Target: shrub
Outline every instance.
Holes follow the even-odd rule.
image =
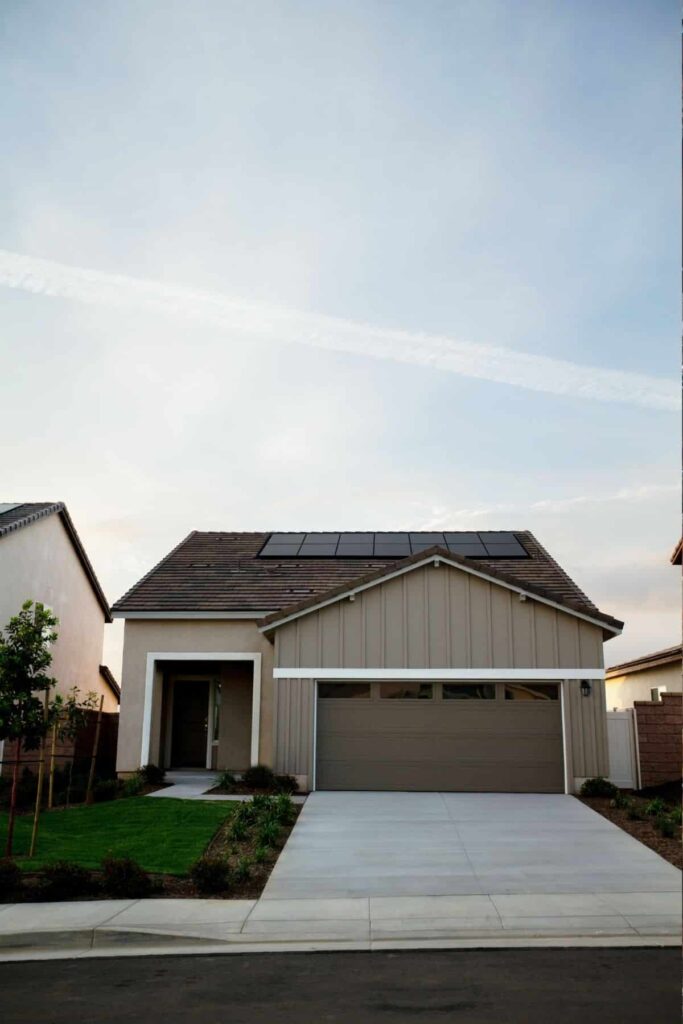
[[[646,815],[656,817],[666,813],[666,803],[659,797],[654,797],[645,807],[645,811]]]
[[[147,764],[139,769],[138,773],[146,784],[152,786],[161,786],[165,779],[165,770],[154,764]]]
[[[56,900],[75,898],[91,894],[96,886],[90,872],[82,866],[65,861],[59,861],[45,867],[43,871],[43,880],[46,898]]]
[[[282,793],[289,794],[297,793],[299,789],[298,783],[295,777],[290,775],[277,775],[275,778],[277,790]]]
[[[265,821],[258,830],[257,841],[260,846],[271,847],[276,846],[280,836],[280,829],[275,821]]]
[[[246,787],[256,789],[274,789],[276,784],[275,776],[272,770],[268,767],[264,765],[253,766],[246,770],[243,777],[243,781]]]
[[[631,799],[620,791],[619,791],[611,802],[611,806],[613,806],[618,809],[627,809],[632,803]]]
[[[619,792],[618,788],[608,780],[602,777],[587,779],[582,785],[580,791],[580,795],[586,797],[606,797],[615,798]]]
[[[148,874],[137,862],[130,858],[117,858],[109,856],[102,859],[103,886],[108,896],[124,898],[142,898],[149,895],[153,890],[152,882]]]
[[[254,863],[261,864],[267,860],[268,854],[268,850],[262,846],[258,846],[254,851],[253,855],[253,859]]]
[[[93,795],[95,802],[102,802],[114,800],[118,794],[119,788],[118,781],[109,779],[98,781],[94,786],[93,791]]]
[[[251,805],[254,814],[260,818],[273,810],[275,803],[274,798],[265,794],[255,794],[251,801]]]
[[[217,787],[231,791],[236,787],[237,781],[234,775],[228,771],[222,771],[218,777],[215,784]]]
[[[668,838],[674,838],[676,834],[676,824],[669,815],[663,814],[659,814],[655,820],[655,826],[663,837]]]
[[[677,826],[681,826],[683,815],[683,810],[680,804],[679,804],[672,808],[670,812],[670,816],[673,821]]]
[[[235,842],[241,842],[247,837],[248,826],[242,816],[238,816],[236,815],[230,826],[229,838]]]
[[[235,880],[239,882],[245,881],[250,877],[251,871],[251,860],[247,857],[240,857],[234,871]]]
[[[123,780],[122,795],[125,797],[132,797],[140,794],[145,785],[144,780],[140,774],[137,773]]]
[[[21,888],[22,882],[22,875],[21,871],[15,862],[9,859],[2,859],[0,862],[0,901],[4,901],[14,895]]]
[[[644,820],[644,814],[641,808],[636,804],[631,804],[627,810],[627,816],[629,820],[637,821]]]
[[[239,804],[233,816],[233,821],[239,821],[246,828],[250,827],[256,818],[257,817],[257,813],[250,800],[239,803]]]
[[[294,804],[290,796],[286,793],[281,793],[275,800],[274,810],[276,819],[280,825],[288,825],[292,820],[294,816]]]
[[[232,877],[229,865],[226,861],[219,858],[205,855],[198,859],[190,868],[190,877],[199,892],[206,895],[227,892],[232,886]]]

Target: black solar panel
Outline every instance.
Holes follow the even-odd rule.
[[[466,558],[527,558],[528,554],[514,533],[501,531],[424,532],[328,533],[322,531],[307,533],[273,533],[260,552],[261,557],[284,558],[357,558],[402,559],[436,546],[442,547],[453,553]]]

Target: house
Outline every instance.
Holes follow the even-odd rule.
[[[0,503],[0,629],[4,628],[11,617],[17,614],[27,599],[42,603],[51,609],[59,620],[50,671],[57,680],[57,691],[65,693],[75,686],[83,697],[91,691],[104,698],[104,711],[118,711],[120,689],[110,670],[101,664],[105,623],[112,622],[109,606],[66,507],[62,502],[18,503]]]
[[[636,659],[613,666],[606,670],[605,679],[607,709],[621,710],[632,707],[635,701],[659,701],[662,693],[666,692],[670,693],[681,692],[683,663],[683,646],[679,644],[672,647],[648,654]]]
[[[247,533],[193,532],[113,606],[113,615],[125,619],[121,712],[117,769],[123,775],[150,761],[174,767],[241,770],[260,761],[297,778],[302,789],[572,792],[587,777],[608,774],[603,642],[621,632],[623,623],[597,609],[530,532],[330,533]]]

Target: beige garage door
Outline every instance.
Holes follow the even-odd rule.
[[[318,683],[316,790],[468,791],[509,792],[564,792],[562,725],[559,683],[518,682],[511,684],[497,682],[457,683],[382,682]]]

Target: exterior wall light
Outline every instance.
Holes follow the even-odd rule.
[[[592,690],[592,686],[590,680],[582,679],[580,685],[581,693],[583,697],[590,697]]]

